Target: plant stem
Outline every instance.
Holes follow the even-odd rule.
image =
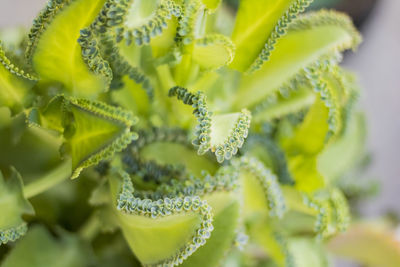
[[[71,176],[71,160],[67,160],[41,178],[34,181],[24,187],[24,194],[26,198],[30,198],[35,196],[49,189],[58,184],[66,179]]]

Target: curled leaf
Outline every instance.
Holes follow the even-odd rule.
[[[250,125],[251,116],[250,112],[244,109],[239,113],[234,113],[215,115],[209,110],[207,105],[206,96],[200,91],[196,94],[190,93],[187,89],[180,87],[172,87],[169,92],[169,96],[175,96],[185,104],[190,105],[194,108],[194,114],[198,121],[198,125],[195,133],[196,139],[193,140],[193,144],[198,147],[198,151],[199,155],[203,155],[209,150],[215,153],[218,162],[222,163],[225,159],[229,160],[232,156],[236,154],[238,150],[243,144],[244,140],[247,136]]]
[[[235,52],[235,47],[231,40],[227,37],[222,35],[216,34],[208,35],[200,39],[196,39],[195,44],[193,50],[193,60],[197,63],[203,68],[208,69],[215,69],[229,64],[233,60]]]
[[[94,97],[108,89],[106,79],[99,75],[93,74],[84,61],[78,40],[81,29],[87,27],[95,18],[106,0],[92,0],[88,1],[82,0],[73,1],[67,0],[50,0],[46,7],[35,20],[33,27],[31,27],[29,45],[27,49],[27,58],[31,60],[33,69],[38,75],[42,82],[53,82],[62,83],[67,92],[75,96],[86,97]],[[82,52],[89,53],[93,49],[88,47]]]

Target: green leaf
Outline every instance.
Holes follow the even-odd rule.
[[[177,34],[178,23],[178,19],[173,17],[171,19],[167,21],[167,25],[160,35],[151,38],[150,44],[152,51],[152,55],[156,58],[160,58],[164,56],[167,56],[170,51],[175,47],[175,38]]]
[[[123,84],[122,88],[117,89],[111,91],[111,97],[113,101],[117,103],[122,107],[133,112],[135,114],[141,115],[143,116],[147,115],[150,111],[150,107],[149,100],[148,96],[144,90],[142,90],[141,85],[135,82],[127,76],[123,76],[122,79]]]
[[[345,172],[350,170],[359,162],[361,162],[365,152],[364,146],[366,137],[365,134],[366,130],[365,119],[362,114],[356,114],[350,119],[348,128],[342,137],[330,145],[322,152],[318,158],[318,168],[327,180],[333,182],[342,176]]]
[[[325,191],[321,191],[311,196],[304,195],[304,202],[309,208],[313,209],[316,213],[315,232],[317,232],[319,239],[329,237],[338,232],[342,232],[346,230],[350,221],[349,208],[346,198],[340,190],[336,188],[332,188]]]
[[[164,198],[157,200],[134,198],[133,191],[133,187],[128,174],[122,173],[114,175],[122,175],[123,182],[117,177],[112,177],[110,181],[112,195],[116,197],[119,195],[116,213],[125,237],[132,250],[142,263],[147,265],[176,264],[180,263],[198,249],[210,235],[212,228],[211,219],[212,221],[211,209],[208,204],[197,197],[173,198]]]
[[[239,203],[234,195],[223,192],[224,193],[214,193],[204,199],[212,206],[215,215],[213,221],[213,225],[214,229],[209,240],[207,240],[205,245],[201,247],[191,256],[187,260],[183,262],[182,266],[195,267],[209,266],[214,267],[220,266],[224,259],[224,256],[232,246],[239,224],[239,212],[240,208]]]
[[[105,12],[109,21],[108,25],[117,26],[117,41],[119,42],[125,40],[127,46],[133,42],[137,45],[149,44],[153,37],[161,35],[164,29],[167,28],[167,22],[173,18],[171,16],[178,17],[182,14],[181,6],[174,1],[162,0],[140,0],[136,1],[128,1],[124,2],[114,1],[109,5],[109,9]]]
[[[74,236],[65,232],[62,232],[62,236],[56,239],[42,226],[34,226],[29,231],[25,237],[19,242],[16,245],[5,258],[2,267],[28,266],[33,267],[41,267],[45,266],[60,267],[67,267],[71,266],[80,267],[84,267],[89,265],[91,256],[90,251],[83,243]]]
[[[194,108],[194,112],[193,112],[199,123],[195,133],[196,139],[193,140],[193,144],[198,147],[198,154],[203,155],[209,150],[215,153],[218,162],[222,163],[225,159],[229,160],[232,156],[236,154],[238,150],[243,144],[244,140],[247,136],[250,125],[251,116],[250,112],[244,109],[239,113],[220,114],[215,115],[209,110],[207,105],[206,96],[200,91],[196,94],[191,93],[186,89],[178,86],[170,89],[169,94],[170,97],[175,96],[185,104],[190,105]]]
[[[201,0],[202,2],[210,12],[213,12],[218,8],[222,1],[220,0]]]
[[[287,34],[276,42],[276,48],[271,55],[268,61],[263,64],[260,70],[243,78],[241,82],[239,91],[236,95],[235,105],[237,108],[250,107],[256,104],[270,95],[286,82],[293,78],[305,68],[311,65],[327,55],[333,55],[338,51],[356,47],[361,40],[360,36],[347,16],[330,11],[321,11],[316,13],[312,13],[298,18],[289,29]]]
[[[197,38],[200,31],[200,27],[202,26],[200,22],[204,16],[204,6],[200,0],[193,0],[189,1],[184,1],[182,8],[182,13],[179,22],[178,35],[182,38],[183,44],[187,45],[190,44]]]
[[[319,153],[325,146],[326,137],[328,132],[328,109],[325,105],[321,99],[317,99],[313,105],[310,109],[301,125],[296,128],[293,136],[289,139],[282,141],[282,146],[288,153],[295,154],[299,154],[303,153],[306,155],[314,155]]]
[[[281,0],[277,1],[273,0],[241,0],[237,14],[235,27],[233,31],[232,38],[237,48],[237,55],[231,65],[232,68],[242,71],[246,71],[255,60],[259,57],[255,64],[260,65],[263,61],[267,60],[269,55],[278,39],[284,34],[290,22],[312,2],[312,0]]]
[[[0,41],[0,103],[0,107],[4,106],[10,108],[13,115],[21,111],[32,102],[32,94],[31,90],[34,83],[35,77],[25,72],[14,65],[7,57]]]
[[[289,251],[293,256],[294,262],[296,263],[296,267],[328,267],[329,265],[328,259],[326,253],[324,249],[318,241],[314,239],[300,238],[292,238],[289,242],[288,247],[289,245]]]
[[[68,98],[65,102],[66,109],[72,117],[66,116],[64,124],[65,128],[64,135],[67,140],[65,147],[72,159],[72,167],[73,171],[72,178],[77,178],[83,169],[96,164],[103,160],[110,159],[115,153],[124,149],[127,145],[138,137],[136,133],[132,131],[131,127],[138,121],[131,113],[118,108],[107,105],[101,102],[82,99]]]
[[[1,212],[0,221],[0,245],[15,241],[27,232],[27,225],[22,218],[22,215],[27,214],[33,215],[34,211],[32,206],[25,198],[23,192],[23,184],[22,179],[18,172],[13,168],[10,169],[11,173],[9,178],[6,181],[0,170],[0,208]]]
[[[240,158],[239,166],[241,187],[243,191],[244,207],[244,213],[246,217],[250,217],[256,214],[266,214],[267,211],[272,216],[282,217],[286,210],[286,205],[277,177],[272,173],[270,169],[266,168],[264,164],[257,159],[252,157],[245,157]]]
[[[304,87],[296,90],[295,92],[291,93],[289,97],[283,97],[275,98],[277,97],[267,98],[266,101],[256,106],[253,113],[253,119],[254,123],[261,123],[267,121],[271,121],[277,118],[282,118],[290,114],[295,114],[295,113],[303,110],[312,105],[315,101],[316,95],[308,88]]]
[[[212,173],[216,172],[216,165],[214,160],[214,162],[209,159],[205,157],[199,156],[193,149],[182,144],[162,141],[149,144],[140,151],[140,155],[141,159],[146,161],[153,160],[160,164],[165,165],[182,165],[191,173],[198,176],[204,171]]]
[[[231,246],[234,240],[239,221],[239,203],[236,195],[232,189],[237,178],[230,168],[223,168],[213,177],[208,175],[202,179],[190,178],[182,181],[178,180],[171,181],[171,185],[163,184],[153,194],[138,191],[134,193],[132,184],[128,175],[124,173],[114,174],[123,176],[123,183],[114,176],[110,178],[112,195],[116,196],[120,192],[118,199],[117,214],[126,239],[135,254],[144,265],[153,264],[157,266],[168,265],[176,265],[182,262],[188,266],[204,266],[204,255],[207,255],[208,266],[217,266],[225,253]]]
[[[288,242],[287,238],[280,233],[281,229],[274,229],[273,224],[266,219],[261,217],[256,220],[250,227],[249,233],[252,239],[263,248],[263,249],[273,260],[278,266],[285,267],[292,267],[297,266],[294,260],[293,256],[289,250],[288,246]]]
[[[373,224],[361,223],[357,223],[350,227],[348,231],[333,238],[328,244],[328,250],[338,256],[348,258],[354,260],[363,265],[368,266],[383,266],[392,267],[399,266],[400,262],[400,247],[397,240],[395,238],[393,233],[378,226]]]
[[[64,96],[58,95],[51,99],[48,104],[44,108],[40,109],[35,107],[31,109],[27,115],[27,121],[31,126],[35,126],[42,127],[46,129],[50,129],[62,133],[64,129],[62,122],[62,111],[61,107],[64,101]]]
[[[196,39],[195,44],[193,50],[193,58],[194,62],[198,63],[202,68],[207,69],[215,69],[229,64],[233,60],[235,51],[235,47],[231,40],[227,37],[219,34],[212,34],[204,37],[200,39]]]
[[[295,131],[292,137],[282,140],[282,147],[284,148],[288,162],[289,171],[296,183],[296,188],[302,191],[309,192],[319,189],[324,186],[324,179],[317,169],[317,156],[325,146],[326,137],[328,132],[328,124],[327,122],[329,113],[322,100],[317,99],[315,103],[307,114],[304,121]]]
[[[28,58],[32,60],[33,69],[37,72],[43,82],[59,82],[64,85],[66,92],[75,96],[86,97],[93,97],[108,89],[104,78],[92,73],[86,65],[82,57],[81,48],[77,41],[81,29],[90,25],[99,12],[105,1],[106,0],[90,0],[62,1],[50,0],[46,7],[36,19],[30,33],[30,39],[27,54]]]

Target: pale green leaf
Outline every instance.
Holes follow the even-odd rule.
[[[304,0],[242,0],[240,2],[239,9],[237,14],[235,27],[233,31],[232,38],[237,48],[237,55],[231,65],[231,67],[241,71],[246,71],[259,55],[262,51],[265,45],[271,45],[266,41],[270,40],[274,43],[284,32],[291,20],[308,5],[312,1]],[[271,46],[273,50],[273,43]]]
[[[271,54],[269,60],[263,64],[260,70],[244,77],[241,82],[239,91],[236,96],[235,106],[238,108],[250,107],[271,94],[306,67],[311,65],[325,55],[351,48],[355,48],[360,41],[360,37],[348,17],[338,13],[325,11],[321,11],[298,18],[294,23],[293,27],[288,30],[288,33],[277,41],[275,50]]]
[[[97,15],[106,0],[93,0],[59,1],[51,0],[35,21],[30,34],[30,45],[27,51],[27,55],[32,61],[33,68],[37,73],[43,82],[58,82],[63,84],[67,92],[75,96],[86,97],[93,97],[108,89],[104,78],[92,73],[83,60],[81,48],[77,41],[80,35],[80,30],[90,25]]]

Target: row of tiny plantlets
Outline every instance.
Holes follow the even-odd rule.
[[[195,133],[196,138],[192,142],[198,149],[198,154],[203,155],[209,150],[215,153],[218,162],[221,163],[226,159],[227,160],[231,159],[237,152],[238,148],[242,147],[244,140],[247,136],[251,118],[250,112],[245,109],[243,109],[234,127],[223,144],[219,144],[216,146],[211,145],[211,139],[210,134],[212,130],[212,117],[213,113],[209,111],[206,100],[206,96],[201,92],[194,94],[190,92],[185,88],[177,86],[170,89],[169,94],[170,97],[175,96],[185,104],[192,106],[194,110],[193,113],[198,121]]]
[[[268,39],[264,47],[260,53],[258,57],[250,67],[248,72],[254,72],[261,68],[264,62],[268,61],[269,58],[274,49],[278,39],[286,34],[287,29],[289,26],[297,16],[298,14],[303,12],[314,0],[296,0],[288,9],[284,14],[278,21],[274,29]]]
[[[192,239],[181,251],[171,258],[161,263],[164,266],[173,266],[181,264],[185,259],[191,255],[201,246],[205,244],[206,239],[210,238],[213,228],[212,221],[213,217],[211,208],[206,201],[202,201],[199,196],[186,196],[182,198],[176,197],[171,199],[166,197],[161,198],[157,200],[145,199],[138,198],[134,196],[134,189],[131,179],[127,173],[121,172],[119,174],[123,180],[122,189],[117,200],[117,209],[128,214],[133,214],[150,217],[154,219],[175,214],[192,212],[199,215],[201,219],[200,227],[196,231]]]

